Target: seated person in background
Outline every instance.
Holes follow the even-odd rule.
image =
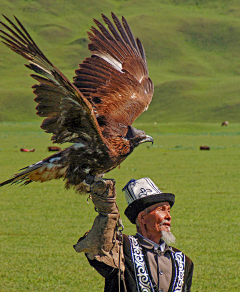
[[[80,238],[78,242],[74,247],[77,252],[85,252],[90,265],[94,267],[105,279],[105,292],[115,291],[128,292],[150,292],[161,291],[168,292],[178,291],[187,292],[191,289],[193,270],[193,262],[179,250],[167,245],[175,242],[175,238],[171,232],[171,217],[170,212],[175,200],[175,195],[168,193],[162,193],[150,178],[144,178],[137,180],[132,180],[124,187],[125,195],[128,205],[125,211],[125,214],[131,222],[136,225],[137,233],[133,236],[122,235],[119,229],[121,221],[116,201],[116,192],[113,180],[103,180],[97,177],[91,184],[91,196],[96,209],[99,213],[95,220],[92,228],[84,237]]]

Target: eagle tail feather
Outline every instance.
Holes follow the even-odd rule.
[[[14,175],[12,178],[0,183],[0,187],[5,186],[3,185],[9,184],[13,185],[15,184],[26,185],[34,181],[38,181],[42,182],[60,178],[64,177],[65,173],[67,167],[62,166],[59,162],[59,161],[61,157],[61,152],[59,152],[45,159],[34,164],[33,164],[21,169],[22,171]]]

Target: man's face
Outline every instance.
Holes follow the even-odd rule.
[[[150,213],[146,214],[145,212],[144,220],[147,231],[153,234],[158,234],[162,231],[170,232],[171,225],[170,204],[167,202],[161,202],[149,207],[148,212]]]

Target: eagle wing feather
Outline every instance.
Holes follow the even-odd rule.
[[[52,139],[54,143],[59,143],[70,142],[74,143],[89,139],[95,140],[91,144],[98,143],[98,146],[102,145],[102,150],[106,149],[106,143],[105,139],[102,135],[101,130],[95,117],[92,105],[76,87],[49,61],[37,46],[19,20],[15,17],[19,27],[18,27],[10,20],[4,16],[12,28],[2,22],[0,22],[10,33],[0,30],[3,35],[1,37],[9,48],[22,56],[30,62],[25,66],[43,76],[33,74],[32,77],[40,83],[33,86],[34,92],[36,96],[35,100],[38,104],[36,108],[38,116],[45,117],[40,127],[49,133],[53,133]]]
[[[81,91],[84,95],[93,105],[95,113],[103,134],[107,138],[118,135],[124,137],[127,132],[127,126],[132,124],[141,113],[147,109],[151,101],[153,93],[153,85],[151,80],[148,76],[148,69],[144,49],[139,39],[135,40],[132,32],[125,18],[122,18],[122,23],[112,12],[113,24],[103,13],[102,16],[107,28],[97,20],[94,21],[98,28],[92,27],[89,36],[90,41],[89,48],[92,53],[91,58],[86,58],[76,71],[76,75],[74,78],[74,83]]]
[[[134,37],[126,20],[122,17],[122,24],[112,12],[113,24],[106,16],[102,15],[106,27],[98,21],[94,20],[97,28],[92,27],[89,37],[91,42],[88,46],[93,56],[85,59],[76,73],[73,84],[49,61],[37,46],[19,20],[15,17],[17,25],[4,16],[10,26],[0,22],[7,31],[0,30],[3,41],[9,48],[29,61],[26,66],[37,74],[30,75],[39,83],[33,86],[35,96],[37,115],[44,118],[41,128],[52,135],[53,143],[73,142],[73,145],[37,163],[28,166],[10,180],[0,183],[0,187],[10,183],[14,184],[18,183],[27,184],[33,181],[44,181],[63,177],[66,181],[66,187],[72,185],[81,191],[81,186],[88,174],[94,175],[100,175],[107,172],[116,167],[132,152],[135,147],[144,142],[153,142],[152,138],[143,131],[129,127],[134,121],[148,106],[151,101],[153,93],[153,85],[148,75],[148,71],[144,49],[140,41]]]

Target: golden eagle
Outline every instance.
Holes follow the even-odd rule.
[[[113,22],[102,14],[105,25],[94,19],[97,28],[93,26],[88,34],[90,40],[89,47],[92,56],[87,58],[80,64],[72,83],[46,58],[19,20],[15,16],[16,24],[4,16],[9,25],[0,22],[5,29],[1,31],[2,42],[12,50],[30,62],[25,66],[37,73],[30,75],[39,83],[31,88],[34,88],[37,115],[45,118],[40,127],[48,133],[52,133],[52,143],[62,143],[69,142],[73,143],[70,147],[23,169],[12,178],[0,184],[0,185],[20,183],[24,185],[34,181],[47,181],[53,179],[64,178],[66,182],[66,187],[73,186],[81,191],[87,175],[100,176],[120,165],[127,156],[139,145],[145,142],[153,142],[153,139],[144,132],[131,126],[138,116],[147,109],[152,99],[153,91],[153,84],[148,75],[148,69],[144,49],[139,39],[135,39],[126,19],[122,16],[122,22],[112,13]]]

